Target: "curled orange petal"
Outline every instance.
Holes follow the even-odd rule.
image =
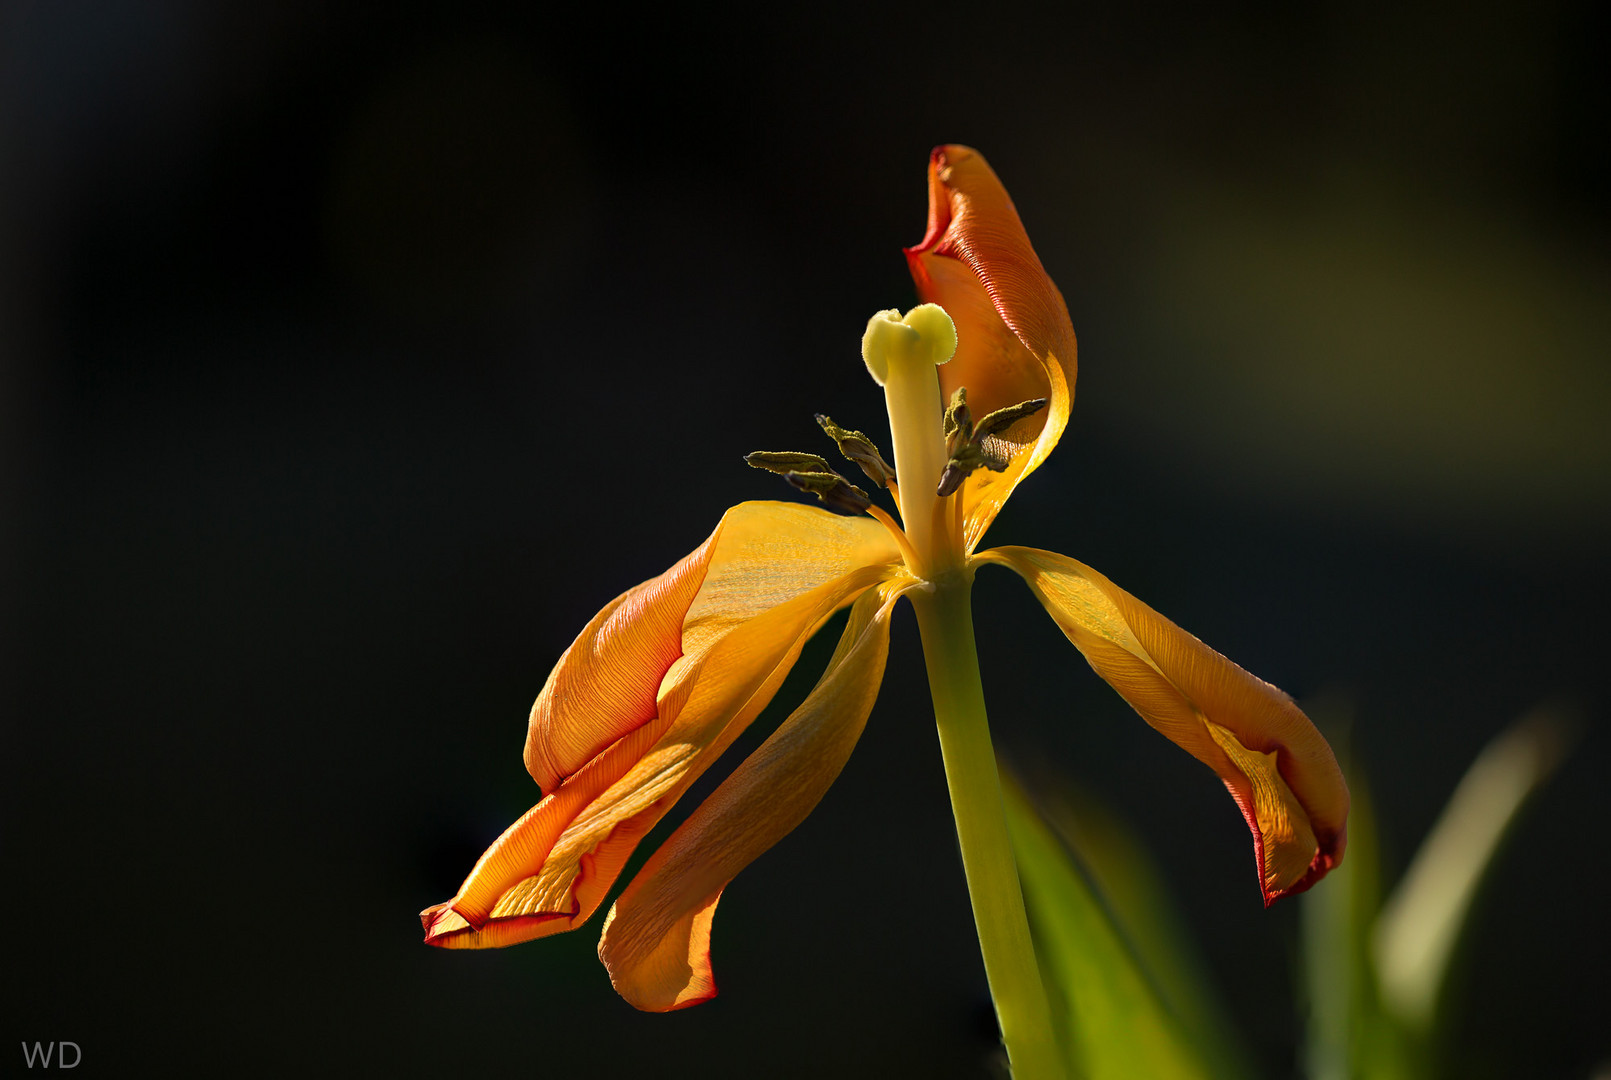
[[[963,145],[935,147],[930,158],[928,227],[922,242],[905,252],[920,299],[942,305],[957,323],[958,347],[954,358],[938,370],[946,398],[959,386],[966,386],[974,418],[1032,398],[1049,398],[1045,411],[1018,422],[1000,435],[996,449],[1011,462],[1006,472],[975,471],[963,488],[967,551],[972,552],[1015,486],[1045,459],[1057,442],[1068,420],[1076,374],[1076,340],[1065,302],[1034,252],[1010,197],[981,154]]]
[[[707,543],[664,575],[626,594],[594,619],[561,661],[537,705],[526,758],[557,778],[545,797],[489,847],[452,901],[423,912],[428,942],[451,947],[492,947],[572,928],[591,916],[639,840],[770,700],[806,641],[827,617],[894,572],[900,554],[888,532],[871,519],[850,519],[798,504],[746,503],[730,510]],[[589,713],[560,698],[566,687],[579,687],[602,711]],[[678,653],[668,661],[663,624],[669,611],[676,613]],[[578,749],[614,736],[579,766],[572,764]],[[657,686],[648,718],[641,687],[652,678]],[[631,612],[639,612],[647,628],[634,624]]]
[[[571,929],[591,917],[632,850],[618,851],[625,839],[634,844],[647,827],[612,838],[606,852],[590,851],[587,862],[556,863],[549,858],[568,827],[586,810],[590,802],[628,771],[655,739],[654,728],[645,725],[629,733],[574,774],[506,830],[482,855],[454,899],[421,912],[427,944],[455,948],[501,947]]]
[[[669,1011],[697,1004],[717,994],[708,954],[711,925],[720,894],[735,875],[803,821],[837,777],[860,736],[879,689],[888,652],[889,615],[904,584],[887,581],[857,600],[831,662],[812,693],[769,739],[722,784],[657,851],[619,897],[606,920],[598,951],[619,994],[644,1011]]]
[[[1288,696],[1236,665],[1085,565],[1055,553],[1020,547],[1003,547],[979,554],[978,559],[1005,565],[1021,575],[1067,636],[1093,667],[1149,724],[1215,770],[1229,790],[1252,831],[1261,887],[1267,905],[1284,895],[1305,891],[1341,861],[1346,843],[1348,789],[1329,745]]]
[[[527,769],[544,793],[552,793],[567,779],[620,737],[658,718],[657,695],[666,672],[683,656],[683,621],[703,582],[725,521],[705,543],[666,572],[623,593],[593,618],[557,662],[531,710],[525,754]]]

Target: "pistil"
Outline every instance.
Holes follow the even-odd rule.
[[[894,310],[880,312],[870,320],[863,341],[863,357],[872,376],[885,390],[892,435],[896,473],[900,477],[899,502],[904,527],[917,562],[908,568],[917,576],[929,580],[957,573],[963,566],[963,553],[949,526],[951,517],[936,489],[948,461],[942,427],[943,408],[935,366],[947,362],[955,351],[957,339],[953,321],[939,305],[923,304],[902,316]]]

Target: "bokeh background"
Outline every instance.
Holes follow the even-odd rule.
[[[860,749],[816,815],[727,890],[715,936],[720,999],[672,1017],[637,1015],[611,992],[589,930],[497,953],[447,954],[421,946],[415,911],[450,895],[483,846],[537,797],[520,761],[526,711],[554,659],[598,606],[696,547],[731,502],[790,494],[739,460],[750,449],[819,449],[814,410],[876,432],[884,420],[856,347],[871,312],[913,302],[900,248],[922,236],[929,146],[961,140],[988,154],[1071,307],[1083,354],[1070,432],[991,537],[1074,554],[1304,701],[1368,772],[1396,873],[1484,741],[1539,701],[1565,701],[1584,718],[1577,749],[1516,830],[1484,898],[1457,991],[1460,1076],[1586,1077],[1607,1055],[1605,615],[1611,596],[1611,326],[1604,7],[1584,3],[1288,5],[814,5],[781,9],[397,3],[10,2],[0,6],[0,519],[6,877],[11,897],[6,1039],[77,1041],[87,1076],[146,1068],[239,1075],[984,1076],[999,1066],[911,617],[898,620],[888,681]],[[1095,795],[1136,826],[1163,868],[1265,1076],[1297,1074],[1296,901],[1261,910],[1245,827],[1213,776],[1140,723],[1086,667],[1011,576],[986,572],[976,590],[986,684],[1003,751]],[[832,637],[810,648],[782,698],[798,700],[826,658]]]

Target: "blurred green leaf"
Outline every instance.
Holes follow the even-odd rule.
[[[1428,1034],[1436,1018],[1447,977],[1480,884],[1520,809],[1562,760],[1574,726],[1571,719],[1557,710],[1541,707],[1507,728],[1485,747],[1464,777],[1378,917],[1372,947],[1383,1005],[1413,1032]]]
[[[1452,960],[1468,925],[1472,902],[1508,828],[1527,799],[1557,766],[1569,741],[1571,720],[1560,712],[1540,709],[1507,728],[1484,749],[1462,780],[1437,823],[1385,905],[1382,898],[1381,861],[1370,791],[1361,767],[1343,760],[1353,796],[1346,859],[1319,887],[1302,897],[1303,956],[1309,1008],[1305,1053],[1306,1072],[1312,1080],[1409,1080],[1438,1074],[1437,1048],[1431,1037]]]
[[[1380,1006],[1371,954],[1371,935],[1381,903],[1380,856],[1371,793],[1361,769],[1344,763],[1352,795],[1349,823],[1349,842],[1344,862],[1314,889],[1300,897],[1302,963],[1309,1008],[1304,1055],[1309,1080],[1349,1080],[1356,1076],[1377,1080],[1409,1080],[1426,1072],[1418,1048]]]
[[[1095,810],[1074,815],[1059,807],[1042,814],[1010,780],[1004,790],[1009,823],[1043,978],[1053,999],[1054,1014],[1064,1018],[1062,1033],[1074,1073],[1090,1080],[1201,1078],[1250,1075],[1195,964],[1165,892],[1138,845]]]

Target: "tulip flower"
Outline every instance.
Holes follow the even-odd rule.
[[[620,893],[604,921],[599,954],[618,993],[640,1010],[679,1010],[715,996],[709,941],[716,906],[728,881],[805,819],[843,767],[869,716],[883,675],[892,609],[904,596],[917,613],[969,888],[1005,1042],[1020,1076],[1059,1072],[1004,823],[973,641],[969,596],[976,569],[993,563],[1017,572],[1090,665],[1152,726],[1216,772],[1251,828],[1259,883],[1266,902],[1308,888],[1342,859],[1349,794],[1329,747],[1294,703],[1077,560],[1027,547],[976,548],[1010,494],[1052,451],[1069,417],[1077,349],[1066,305],[1031,246],[1008,194],[980,154],[946,145],[930,156],[928,232],[906,255],[923,305],[874,315],[863,338],[863,361],[884,390],[893,443],[893,468],[866,436],[818,417],[843,454],[894,497],[900,522],[814,453],[756,453],[750,461],[817,495],[824,506],[754,501],[730,508],[706,541],[665,573],[618,596],[588,624],[553,669],[531,712],[524,761],[544,796],[485,852],[453,899],[421,913],[428,943],[453,949],[503,946],[578,927],[598,909],[639,841],[769,702],[811,635],[838,609],[851,609],[834,655],[808,698],[676,830]]]

